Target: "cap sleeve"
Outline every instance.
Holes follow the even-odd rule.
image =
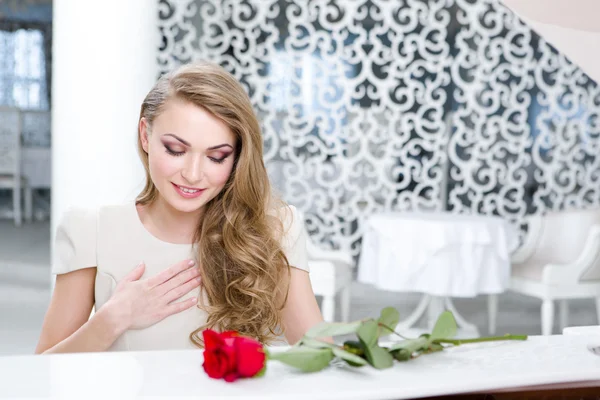
[[[294,206],[290,205],[287,211],[283,213],[283,221],[284,232],[281,243],[283,251],[288,259],[290,266],[309,272],[307,249],[307,236],[302,215]]]
[[[66,211],[63,216],[58,225],[55,238],[55,244],[53,253],[52,274],[61,274],[85,268],[97,266],[97,211],[78,208],[71,208]]]

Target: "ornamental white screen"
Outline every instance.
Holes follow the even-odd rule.
[[[600,94],[595,83],[524,24],[497,0],[336,0],[160,0],[160,29],[163,39],[157,59],[163,72],[192,59],[207,59],[220,63],[243,83],[260,118],[264,134],[265,160],[274,184],[285,200],[304,210],[312,237],[327,246],[342,248],[358,255],[364,217],[382,210],[426,209],[500,215],[519,225],[524,215],[571,207],[582,208],[599,204],[599,133],[598,114]]]

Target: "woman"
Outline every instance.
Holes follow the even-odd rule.
[[[309,280],[306,253],[306,235],[295,208],[278,202],[273,198],[263,159],[260,128],[248,97],[239,83],[219,66],[202,62],[186,65],[159,79],[142,104],[139,122],[138,147],[146,173],[146,185],[134,204],[101,207],[97,210],[69,209],[57,229],[53,272],[57,274],[55,289],[43,325],[36,353],[176,349],[200,346],[202,329],[235,330],[269,344],[276,343],[282,333],[292,345],[311,327],[322,320]],[[96,312],[90,317],[94,305]]]

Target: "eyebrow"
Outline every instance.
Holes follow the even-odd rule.
[[[231,145],[227,144],[220,144],[220,145],[209,147],[208,150],[214,150],[225,147],[230,147],[232,150],[233,148]]]
[[[173,134],[169,133],[164,135],[165,136],[170,136],[174,138],[179,141],[186,146],[191,147],[191,146],[188,142],[181,138]],[[208,150],[214,150],[225,147],[230,147],[232,150],[233,148],[230,144],[224,143],[226,144],[222,144],[214,146],[208,148]]]
[[[190,143],[189,143],[183,139],[173,134],[169,133],[164,135],[165,136],[170,136],[176,139],[182,143],[183,144],[189,147],[191,146]]]

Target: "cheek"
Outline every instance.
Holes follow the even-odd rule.
[[[170,156],[163,152],[156,153],[149,153],[149,164],[150,172],[153,178],[154,179],[162,177],[166,177],[171,176],[179,169],[178,164],[178,160],[174,157]]]
[[[210,181],[213,186],[221,186],[225,184],[229,178],[233,167],[233,163],[226,165],[216,165],[215,168],[211,168],[209,176]]]

